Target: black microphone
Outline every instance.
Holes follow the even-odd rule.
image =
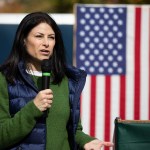
[[[51,63],[49,59],[45,59],[41,61],[43,62],[41,64],[42,76],[42,90],[49,89],[50,85],[50,81],[51,71]]]
[[[51,69],[51,61],[49,59],[45,59],[41,61],[43,62],[41,64],[42,76],[42,90],[49,89],[50,87],[50,83]],[[49,110],[48,108],[45,112],[44,110],[44,116],[47,117],[48,115]]]

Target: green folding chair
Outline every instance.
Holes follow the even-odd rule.
[[[120,118],[116,118],[115,121],[114,139],[114,145],[115,143],[114,150],[150,150],[150,120],[121,120]]]

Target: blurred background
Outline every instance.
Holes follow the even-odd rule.
[[[150,4],[150,1],[148,0],[0,0],[0,13],[24,13],[34,11],[43,11],[51,13],[72,13],[73,11],[73,6],[75,3],[98,4]]]

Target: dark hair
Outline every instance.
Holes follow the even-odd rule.
[[[13,44],[11,52],[9,56],[2,66],[0,66],[0,71],[4,74],[6,78],[9,82],[13,83],[14,79],[18,79],[17,75],[18,73],[18,66],[17,66],[20,61],[22,61],[26,62],[27,60],[28,55],[24,44],[24,40],[28,35],[31,30],[36,26],[41,23],[45,22],[45,23],[49,24],[55,33],[55,38],[56,42],[54,48],[53,54],[51,58],[52,61],[53,83],[57,84],[61,82],[65,74],[65,51],[62,37],[61,32],[58,26],[54,20],[46,13],[42,12],[34,12],[25,16],[23,20],[22,20],[17,29]]]

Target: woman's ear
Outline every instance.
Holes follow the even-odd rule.
[[[24,45],[26,45],[26,39],[24,39]]]

